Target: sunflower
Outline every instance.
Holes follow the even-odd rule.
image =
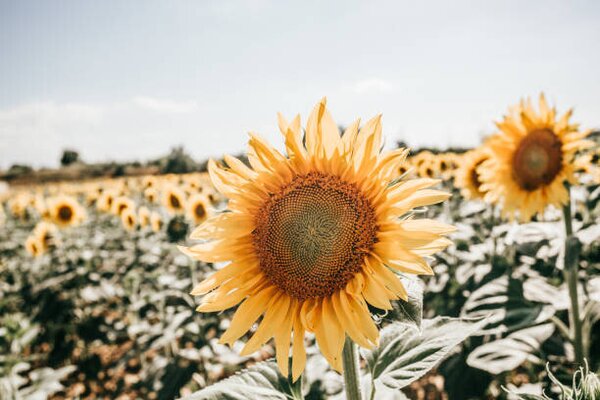
[[[137,217],[134,208],[131,208],[127,207],[121,212],[120,217],[124,228],[129,231],[133,231],[135,228],[137,224]]]
[[[149,225],[150,225],[150,218],[151,214],[149,209],[145,206],[141,206],[138,210],[138,216],[140,227],[143,228]]]
[[[113,202],[116,196],[115,192],[111,190],[105,190],[99,197],[96,203],[96,206],[99,212],[109,212],[112,208]]]
[[[38,238],[35,236],[31,235],[26,239],[25,244],[25,248],[28,253],[33,257],[37,257],[43,254],[44,250],[43,251],[43,246],[40,242]]]
[[[600,182],[600,164],[598,159],[598,155],[591,153],[580,155],[575,162],[575,172],[581,176],[581,180],[584,181],[594,183]]]
[[[555,108],[549,108],[543,94],[539,98],[539,111],[535,110],[529,99],[510,109],[508,114],[497,125],[500,131],[489,143],[490,157],[482,166],[480,176],[482,183],[481,189],[486,192],[485,200],[502,205],[503,215],[513,220],[516,216],[522,221],[529,221],[533,215],[543,212],[548,205],[561,207],[568,202],[569,196],[565,182],[575,183],[574,166],[577,152],[588,147],[593,143],[584,139],[590,131],[579,131],[577,124],[571,124],[569,120],[572,114],[572,109],[558,118]]]
[[[174,185],[170,185],[165,189],[163,196],[163,203],[169,213],[174,214],[180,213],[184,211],[185,207],[185,193],[181,189]]]
[[[145,189],[149,188],[153,188],[157,186],[157,179],[153,176],[147,176],[142,179],[142,187]]]
[[[456,186],[461,189],[461,194],[468,199],[482,199],[486,193],[482,191],[479,169],[484,162],[488,159],[489,156],[484,146],[476,149],[471,150],[463,155],[461,164],[456,173]]]
[[[208,199],[202,194],[198,193],[189,198],[187,204],[187,211],[189,219],[197,225],[205,221],[209,216],[209,208],[210,204]]]
[[[35,227],[33,231],[33,236],[37,239],[39,244],[41,245],[42,251],[46,251],[50,248],[58,244],[58,232],[56,227],[54,224],[42,221],[38,223]]]
[[[85,211],[79,204],[76,199],[70,196],[61,196],[51,200],[50,215],[53,222],[60,227],[64,227],[77,225],[82,222],[85,217]]]
[[[419,162],[417,172],[419,177],[426,178],[432,178],[438,175],[438,171],[436,169],[436,163],[434,158],[429,159],[424,159],[421,163],[420,159]]]
[[[205,295],[197,311],[217,312],[239,305],[228,329],[219,340],[230,345],[245,334],[262,315],[260,324],[241,352],[250,355],[274,336],[278,365],[284,376],[288,376],[288,358],[290,343],[292,348],[292,376],[295,381],[304,369],[306,358],[304,343],[305,332],[314,332],[319,348],[336,371],[342,371],[341,353],[346,335],[362,347],[371,348],[377,345],[379,333],[367,305],[386,310],[392,309],[391,300],[407,300],[407,292],[394,271],[415,274],[433,274],[424,258],[451,244],[443,235],[454,228],[433,220],[414,219],[411,209],[440,202],[448,198],[448,193],[427,189],[440,181],[429,179],[398,181],[397,171],[404,162],[408,151],[401,148],[381,155],[381,116],[371,119],[359,130],[360,120],[353,123],[341,137],[337,126],[327,110],[324,98],[314,109],[308,120],[303,139],[299,115],[289,124],[280,114],[279,127],[285,139],[287,157],[256,135],[250,134],[248,157],[251,169],[235,157],[225,156],[227,167],[210,160],[209,172],[216,189],[229,199],[228,210],[211,217],[192,233],[191,238],[202,242],[181,251],[205,262],[231,262],[194,288],[191,295]]]
[[[151,187],[144,190],[144,196],[148,202],[153,203],[157,201],[158,197],[158,192],[156,188],[152,187]]]
[[[116,198],[115,198],[112,205],[112,209],[111,210],[113,214],[120,217],[126,209],[135,209],[135,204],[133,200],[125,196],[120,196]]]
[[[8,203],[8,207],[12,216],[16,218],[25,219],[27,216],[27,208],[30,201],[29,196],[23,193],[19,193],[12,198]]]
[[[456,171],[458,167],[458,156],[454,153],[449,152],[440,154],[439,159],[439,169],[441,174],[444,179],[451,179],[455,178]]]
[[[151,227],[154,232],[159,232],[162,228],[163,224],[163,220],[160,214],[156,212],[152,212],[150,219]]]

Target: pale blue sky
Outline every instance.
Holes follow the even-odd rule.
[[[383,113],[384,134],[389,144],[402,138],[413,145],[475,145],[483,134],[489,133],[508,105],[543,90],[561,111],[573,105],[576,119],[586,127],[600,126],[600,1],[580,1],[370,1],[174,1],[58,1],[0,0],[0,169],[17,162],[56,166],[62,147],[78,148],[86,161],[144,159],[166,153],[172,145],[182,144],[197,158],[243,151],[249,130],[257,131],[280,146],[276,120],[277,110],[289,116],[301,112],[304,122],[315,101],[326,95],[334,118],[341,124]]]

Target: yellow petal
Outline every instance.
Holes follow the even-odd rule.
[[[341,139],[344,154],[351,154],[354,149],[356,140],[358,133],[361,119],[357,119],[357,120],[348,126],[344,132]]]
[[[246,259],[237,260],[229,264],[220,270],[219,270],[196,286],[190,294],[194,296],[202,295],[207,293],[231,278],[249,270],[258,270],[258,262],[252,258],[244,258]]]
[[[294,329],[293,338],[292,373],[292,378],[294,382],[299,378],[303,371],[305,367],[306,363],[306,353],[304,343],[304,334],[305,332],[301,322],[299,316],[295,316],[294,318],[293,331]]]
[[[273,286],[266,289],[264,289],[255,295],[249,297],[240,305],[232,319],[229,327],[220,338],[220,343],[232,343],[246,333],[252,326],[257,319],[261,316],[268,306],[273,294],[277,289]]]
[[[248,167],[242,162],[238,159],[229,155],[225,155],[224,158],[225,161],[232,171],[236,172],[240,176],[250,181],[255,179],[258,175],[257,173]]]
[[[279,294],[273,300],[257,330],[252,336],[240,353],[243,356],[250,354],[256,351],[266,343],[275,333],[275,327],[279,326],[286,318],[290,318],[288,311],[290,304],[290,299],[287,295]]]
[[[306,147],[309,153],[314,156],[321,157],[330,158],[337,146],[340,140],[340,134],[337,126],[326,108],[326,98],[323,98],[314,108],[307,121],[306,132]]]
[[[280,370],[283,376],[287,377],[289,373],[289,353],[291,338],[293,322],[295,320],[297,313],[297,304],[295,300],[292,300],[290,307],[290,311],[287,317],[281,325],[275,327],[276,358]]]
[[[200,225],[191,233],[190,238],[194,240],[222,239],[229,238],[236,238],[248,235],[255,229],[254,219],[251,215],[232,212],[228,212],[218,214],[208,219]]]
[[[354,342],[365,348],[372,348],[373,346],[366,338],[358,327],[358,320],[354,318],[354,315],[349,305],[349,301],[347,298],[347,294],[344,290],[340,290],[332,296],[332,301],[335,313],[336,313],[343,328]]]
[[[249,238],[240,238],[238,239],[223,239],[210,241],[194,245],[195,246],[187,247],[179,246],[179,250],[191,257],[198,259],[205,262],[222,262],[231,260],[237,258],[237,256],[243,256],[253,252],[253,248]]]
[[[451,233],[456,231],[456,227],[436,220],[428,219],[411,219],[409,220],[402,221],[399,223],[402,227],[402,228],[408,231],[422,231],[429,232],[437,234],[446,234]]]
[[[380,309],[386,310],[390,310],[393,308],[386,293],[385,288],[381,286],[378,282],[367,273],[364,273],[365,285],[363,289],[362,293],[366,301],[372,305]]]

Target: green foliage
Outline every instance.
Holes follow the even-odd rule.
[[[289,379],[282,377],[278,369],[277,364],[273,361],[259,363],[228,378],[186,397],[181,400],[250,400],[257,399],[276,400],[303,399],[302,394],[300,389],[301,381],[294,383]]]
[[[379,346],[373,350],[364,350],[362,353],[367,363],[371,381],[371,393],[379,391],[381,386],[385,386],[390,389],[402,389],[421,377],[435,366],[457,345],[471,335],[475,333],[484,325],[485,321],[439,317],[434,319],[422,321],[421,331],[409,324],[399,322],[391,324],[382,330]]]
[[[65,149],[67,150],[64,150],[60,159],[60,162],[61,166],[68,166],[75,163],[80,161],[79,154],[77,151],[69,149]]]
[[[165,174],[171,173],[178,174],[193,172],[199,170],[198,166],[194,160],[184,151],[183,147],[177,147],[173,149],[172,148],[171,152],[162,163],[161,172]]]
[[[183,241],[187,236],[189,228],[188,224],[183,216],[174,216],[169,222],[166,229],[169,242],[173,243],[177,243]]]

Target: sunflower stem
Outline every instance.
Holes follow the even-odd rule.
[[[573,234],[571,207],[569,194],[569,201],[563,208],[563,213],[566,237],[565,241],[564,274],[568,287],[570,299],[569,321],[573,344],[575,351],[575,360],[578,365],[583,365],[584,359],[583,351],[582,328],[582,323],[579,311],[578,282],[578,275],[579,243],[577,239]]]
[[[347,400],[361,400],[361,396],[359,376],[359,362],[357,348],[353,341],[348,337],[346,337],[342,355],[343,363],[343,370],[345,389]]]

